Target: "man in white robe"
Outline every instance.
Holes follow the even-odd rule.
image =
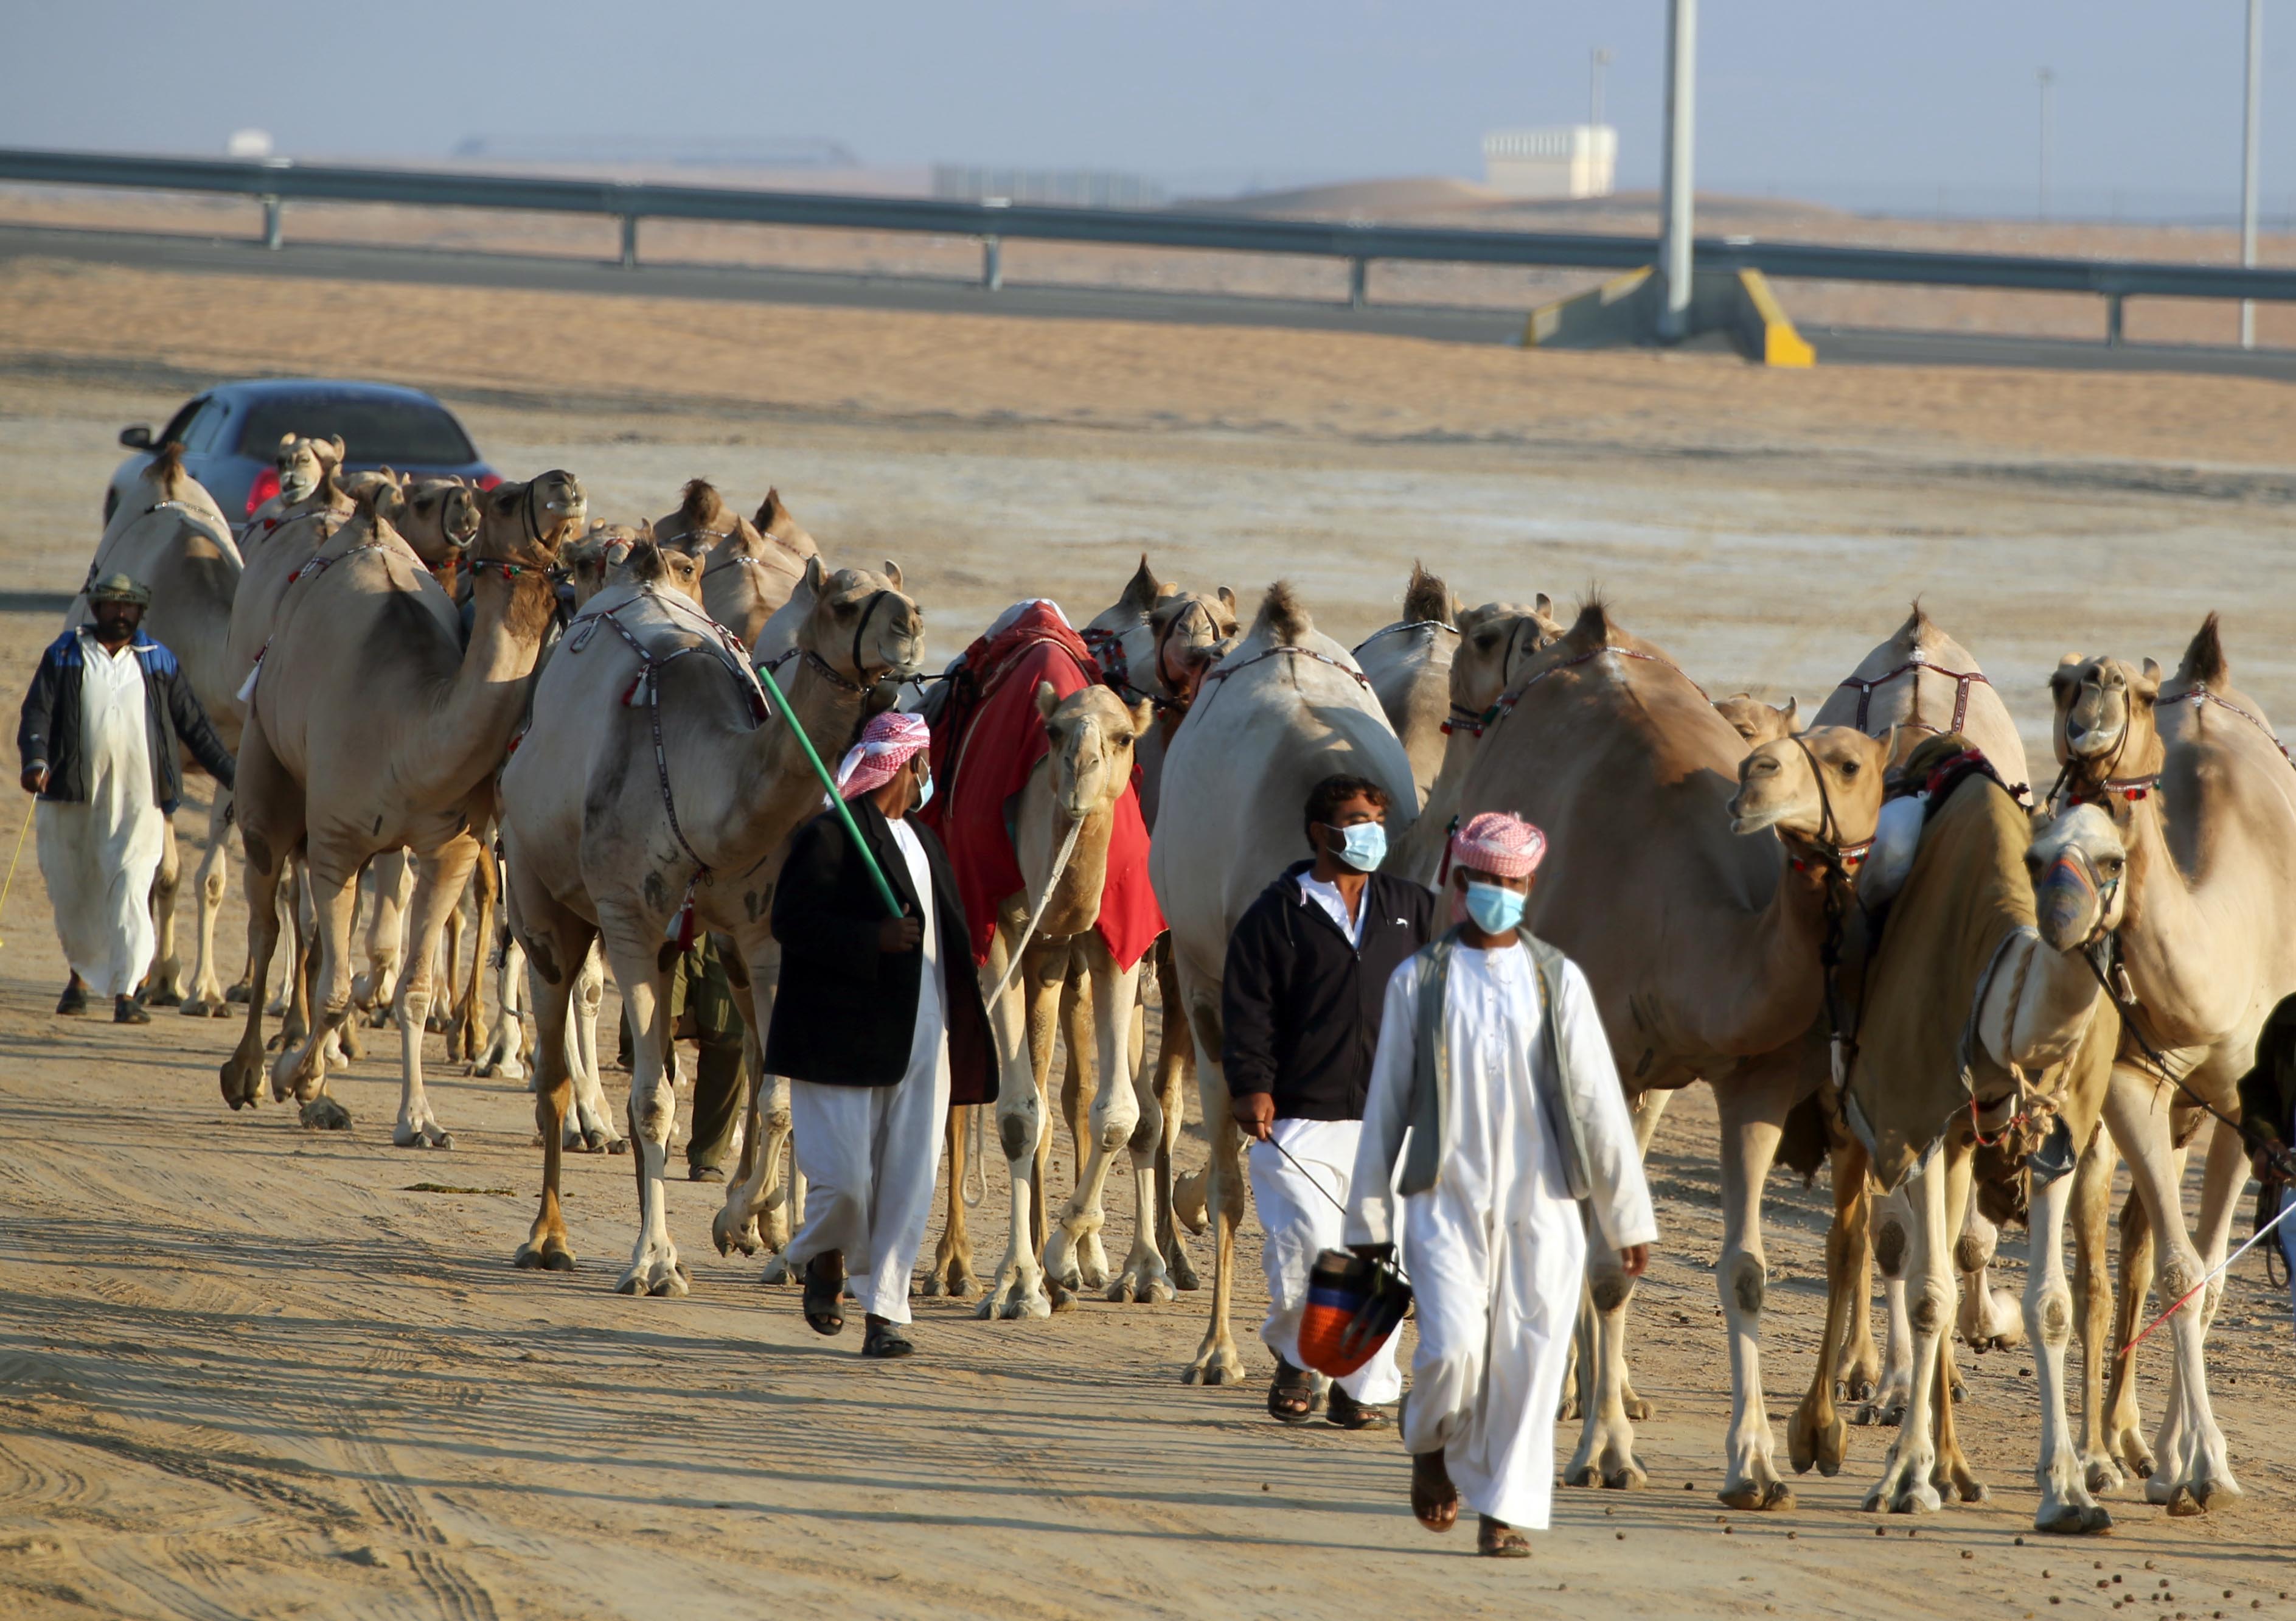
[[[46,650],[23,705],[19,737],[22,788],[39,796],[35,813],[39,862],[70,976],[56,1011],[82,1015],[90,995],[112,998],[117,1023],[149,1023],[136,993],[151,967],[157,943],[149,898],[181,788],[178,743],[228,786],[234,769],[170,651],[139,632],[150,593],[125,574],[113,574],[91,587],[89,622],[64,634]]]
[[[1396,1188],[1404,1200],[1400,1255],[1414,1290],[1420,1334],[1399,1429],[1413,1462],[1414,1513],[1432,1531],[1450,1530],[1463,1502],[1480,1516],[1480,1552],[1497,1557],[1528,1557],[1524,1531],[1549,1526],[1555,1415],[1581,1293],[1587,1239],[1581,1205],[1630,1277],[1642,1275],[1657,1230],[1626,1103],[1591,991],[1579,969],[1518,926],[1545,842],[1537,829],[1510,815],[1484,812],[1452,840],[1455,929],[1396,972],[1390,983],[1356,1167],[1347,1240],[1362,1254],[1391,1255],[1397,1238]]]
[[[873,718],[840,765],[837,783],[859,843],[832,810],[794,834],[773,901],[772,923],[784,957],[764,1060],[767,1073],[790,1076],[793,1156],[808,1184],[804,1223],[784,1254],[804,1280],[807,1322],[826,1336],[842,1331],[841,1293],[848,1286],[865,1313],[864,1357],[890,1359],[911,1356],[909,1280],[927,1223],[953,1084],[968,1103],[995,1097],[987,1018],[972,959],[969,929],[953,875],[935,835],[909,817],[930,794],[927,726],[915,716],[889,712]],[[902,915],[890,915],[876,885],[880,876],[894,893]]]

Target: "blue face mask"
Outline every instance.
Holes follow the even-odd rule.
[[[1477,928],[1488,935],[1504,934],[1517,928],[1522,917],[1527,899],[1525,893],[1495,885],[1470,881],[1465,889],[1464,908]]]
[[[914,809],[921,810],[932,800],[935,788],[934,779],[928,774],[921,784],[917,801]]]
[[[1366,873],[1375,871],[1385,859],[1388,846],[1383,825],[1376,821],[1330,828],[1340,835],[1342,843],[1337,853],[1341,860],[1355,870]]]

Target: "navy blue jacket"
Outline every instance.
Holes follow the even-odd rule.
[[[22,706],[18,741],[22,769],[45,765],[50,779],[40,798],[62,802],[86,802],[89,794],[88,769],[82,729],[82,688],[85,647],[78,630],[65,632],[46,648]],[[132,646],[144,672],[147,700],[147,751],[152,761],[153,802],[165,813],[173,814],[182,797],[181,750],[188,749],[197,762],[227,787],[234,781],[234,760],[219,740],[173,653],[139,631]]]

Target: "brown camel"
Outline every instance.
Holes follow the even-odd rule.
[[[527,704],[529,682],[555,605],[550,572],[560,541],[583,525],[586,498],[571,473],[554,472],[484,493],[472,552],[476,618],[466,645],[453,602],[394,525],[408,499],[393,487],[364,498],[357,516],[321,547],[274,615],[268,649],[257,675],[239,767],[256,984],[264,983],[278,930],[275,892],[284,859],[301,855],[319,939],[316,1007],[310,1034],[275,1068],[273,1095],[314,1098],[324,1085],[323,1041],[349,1015],[351,902],[361,868],[381,852],[410,847],[421,862],[409,931],[408,964],[395,1000],[401,1041],[402,1098],[393,1140],[401,1146],[451,1146],[422,1090],[422,1048],[437,932],[480,853],[472,831],[492,815],[494,778]],[[221,1072],[225,1098],[236,1107],[255,1100],[262,1051],[260,997],[250,998],[246,1033]]]
[[[1590,980],[1644,1135],[1656,1113],[1641,1103],[1702,1078],[1714,1087],[1721,1112],[1725,1238],[1717,1276],[1728,1327],[1734,1404],[1722,1502],[1744,1510],[1790,1507],[1792,1494],[1775,1469],[1760,1378],[1759,1326],[1767,1282],[1759,1223],[1761,1190],[1789,1111],[1816,1082],[1807,1039],[1822,1000],[1819,960],[1836,868],[1822,849],[1863,836],[1878,810],[1887,745],[1841,728],[1807,739],[1827,786],[1814,806],[1777,802],[1772,772],[1664,653],[1622,630],[1600,601],[1588,604],[1564,637],[1540,651],[1493,708],[1460,794],[1460,813],[1512,810],[1544,828],[1552,854],[1533,898],[1532,927],[1577,960]],[[1589,1262],[1599,1359],[1582,1440],[1564,1479],[1624,1488],[1644,1483],[1625,1407],[1624,1309],[1632,1284],[1606,1256]],[[1733,836],[1732,801],[1740,832],[1781,831],[1772,841]]]
[[[758,639],[772,615],[786,604],[805,576],[808,561],[818,555],[815,539],[791,515],[776,490],[769,490],[753,521],[744,521],[726,507],[717,491],[704,481],[694,480],[686,486],[679,510],[655,526],[665,547],[688,551],[703,560],[703,598],[711,616],[728,628],[760,658],[776,655],[783,648],[759,648]]]

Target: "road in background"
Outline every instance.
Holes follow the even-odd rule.
[[[1517,343],[1527,310],[1376,303],[1360,309],[1333,301],[1009,282],[995,292],[972,281],[652,262],[628,267],[607,261],[540,255],[292,243],[271,251],[244,239],[0,225],[0,260],[28,257],[184,271],[869,309],[1010,317],[1318,330],[1482,344]],[[2192,373],[2296,380],[2296,351],[2096,342],[2011,335],[1830,327],[1805,329],[1824,364],[1997,366]]]

